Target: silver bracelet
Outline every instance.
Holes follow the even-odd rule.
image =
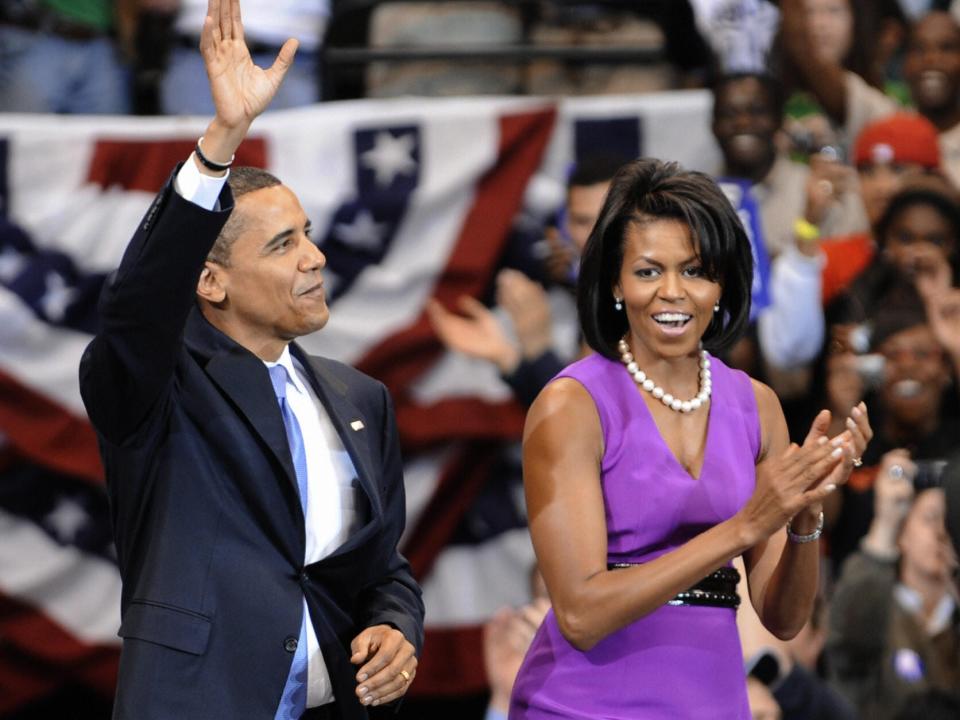
[[[819,514],[817,525],[813,532],[805,535],[800,535],[793,532],[788,521],[786,528],[787,537],[791,542],[800,544],[807,543],[818,540],[821,536],[824,525],[824,515],[822,511]]]

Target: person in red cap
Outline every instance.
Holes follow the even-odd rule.
[[[774,297],[789,292],[789,306],[792,310],[789,321],[793,335],[810,332],[811,325],[801,327],[794,319],[816,316],[822,322],[838,319],[835,310],[846,290],[877,258],[876,227],[894,196],[907,186],[916,183],[933,184],[949,193],[949,183],[941,175],[937,130],[929,121],[914,113],[899,113],[867,125],[854,144],[852,159],[856,166],[859,192],[871,230],[837,237],[822,237],[820,227],[799,216],[794,225],[797,253],[785,253],[777,260],[781,264],[770,289]],[[790,366],[794,383],[793,396],[815,400],[814,367],[819,361],[804,358]],[[794,422],[801,423],[818,407],[815,402],[806,409],[796,408]],[[779,277],[805,277],[808,281],[791,283],[789,289],[779,283]]]
[[[942,179],[938,133],[933,124],[921,116],[913,113],[901,112],[871,123],[864,127],[854,144],[852,160],[857,169],[860,193],[870,226],[874,228],[888,206],[890,199],[912,179],[927,175]],[[822,275],[822,299],[824,304],[830,303],[866,268],[875,255],[876,245],[872,233],[866,232],[821,240],[811,232],[808,238],[798,237],[799,242],[818,242],[826,260]]]
[[[917,20],[910,29],[907,40],[903,66],[903,77],[909,89],[912,102],[918,113],[930,121],[937,129],[944,172],[954,185],[960,187],[960,25],[950,12],[932,11]],[[867,83],[863,78],[814,52],[803,0],[782,0],[783,34],[786,49],[796,62],[809,89],[833,121],[840,125],[847,138],[855,138],[868,123],[901,110],[898,101]]]

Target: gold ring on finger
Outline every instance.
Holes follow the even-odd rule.
[[[405,670],[401,670],[399,674],[403,677],[405,682],[409,683],[411,679],[411,677],[410,673]]]

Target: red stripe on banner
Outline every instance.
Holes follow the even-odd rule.
[[[436,559],[454,533],[466,511],[470,508],[490,475],[491,469],[498,456],[498,444],[489,442],[466,443],[447,464],[441,474],[434,492],[408,537],[403,553],[409,561],[414,577],[424,579],[429,573]]]
[[[120,646],[92,645],[80,641],[42,613],[31,606],[0,593],[0,668],[0,714],[53,691],[60,687],[80,683],[108,697],[113,696],[119,664]]]
[[[11,655],[9,651],[0,645],[0,717],[4,717],[33,702],[56,692],[61,683],[46,665],[33,663],[30,659]]]
[[[446,267],[439,275],[434,296],[447,307],[453,307],[461,295],[480,296],[489,284],[505,245],[514,219],[520,207],[528,181],[540,165],[555,122],[555,110],[500,117],[500,141],[497,161],[478,184],[475,200],[465,220]],[[423,311],[412,325],[372,347],[357,364],[358,368],[385,383],[398,405],[407,401],[407,387],[436,360],[443,349]],[[401,424],[401,435],[406,431]]]
[[[500,118],[499,159],[477,186],[475,200],[465,220],[445,269],[439,276],[434,295],[446,307],[454,307],[460,295],[480,296],[491,282],[530,177],[540,165],[556,116],[552,110]],[[499,404],[455,398],[424,408],[413,402],[407,388],[435,362],[443,349],[423,312],[411,326],[375,345],[357,365],[361,370],[385,382],[394,399],[403,447],[424,446],[458,437],[517,439],[522,429],[523,412],[517,403]],[[498,441],[489,439],[471,442],[460,449],[441,474],[436,489],[409,536],[404,550],[416,578],[425,578],[488,479],[497,455]],[[454,629],[427,628],[424,651],[411,692],[414,696],[443,697],[482,692],[488,687],[482,664],[482,634],[478,625]]]
[[[454,628],[426,628],[423,651],[418,663],[416,681],[410,686],[409,697],[450,697],[482,693],[489,689],[483,663],[482,626],[463,626]]]
[[[181,140],[97,140],[88,172],[87,182],[106,188],[118,186],[126,190],[135,190],[156,193],[164,186],[176,164],[187,159],[194,150],[196,138]],[[267,159],[266,144],[262,138],[248,138],[239,147],[236,154],[235,164],[265,168]]]
[[[0,370],[0,429],[7,437],[8,443],[22,455],[41,466],[94,482],[103,483],[103,472],[95,433],[87,420],[73,415],[56,403],[24,386],[12,377]]]
[[[415,452],[435,447],[438,442],[459,441],[467,439],[516,440],[522,433],[525,411],[517,402],[489,403],[475,398],[465,397],[446,399],[427,406],[405,404],[398,407],[396,413],[403,446],[406,452]],[[455,423],[450,423],[450,418],[457,418]]]

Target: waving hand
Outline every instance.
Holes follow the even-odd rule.
[[[208,77],[216,115],[204,138],[204,154],[218,162],[227,162],[241,142],[254,119],[268,107],[292,62],[298,45],[296,39],[287,39],[272,66],[266,69],[260,68],[253,63],[245,42],[239,0],[210,0],[201,35],[200,48]]]

